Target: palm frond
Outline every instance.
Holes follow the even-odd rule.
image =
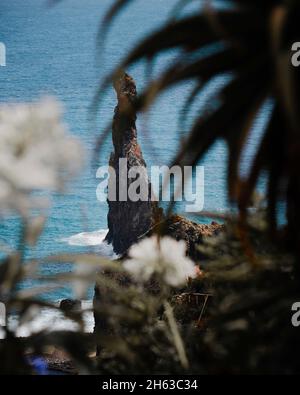
[[[175,84],[184,81],[194,82],[195,87],[185,105],[184,110],[201,95],[201,91],[207,82],[224,73],[229,73],[232,77],[231,82],[220,91],[215,93],[212,100],[221,104],[206,113],[199,111],[184,143],[174,160],[175,164],[196,164],[218,139],[223,139],[227,142],[229,151],[228,174],[228,193],[230,198],[237,203],[244,215],[261,173],[266,172],[267,182],[267,197],[269,222],[272,233],[276,234],[279,202],[286,202],[288,228],[286,241],[300,252],[300,234],[298,223],[300,219],[300,209],[297,204],[300,197],[300,180],[297,170],[300,166],[300,113],[299,109],[300,87],[299,70],[291,65],[291,48],[293,43],[300,40],[300,30],[299,26],[300,6],[299,1],[267,0],[235,0],[229,3],[225,0],[221,2],[222,7],[215,6],[209,1],[203,3],[199,1],[199,9],[191,15],[180,17],[180,12],[190,1],[179,1],[173,19],[136,46],[127,57],[101,87],[95,99],[96,104],[113,77],[122,70],[141,60],[154,58],[171,49],[176,49],[180,54],[175,62],[154,81],[150,81],[144,92],[137,98],[136,111],[145,111],[160,94]],[[240,179],[239,171],[242,154],[258,113],[264,105],[266,98],[271,98],[274,104],[273,114],[264,131],[248,176]],[[113,18],[122,7],[135,1],[117,1],[104,21],[104,26],[108,26]]]

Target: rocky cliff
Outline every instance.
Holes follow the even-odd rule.
[[[181,216],[174,214],[169,217],[164,219],[159,223],[153,226],[151,230],[148,232],[147,237],[155,233],[158,233],[163,236],[168,236],[173,238],[177,240],[184,240],[186,244],[187,251],[187,255],[192,258],[196,262],[200,262],[203,256],[198,249],[197,246],[203,243],[203,239],[206,237],[210,237],[216,235],[224,229],[224,225],[221,225],[213,221],[211,224],[199,224],[189,220]]]
[[[114,83],[114,87],[117,94],[118,103],[115,109],[112,131],[112,137],[114,150],[111,155],[109,164],[114,174],[110,176],[109,186],[116,187],[116,199],[108,199],[109,210],[108,215],[108,223],[109,231],[106,238],[107,242],[112,244],[115,252],[121,255],[120,261],[126,257],[127,250],[141,238],[150,236],[154,233],[171,236],[177,240],[185,240],[187,247],[187,254],[198,263],[202,256],[196,246],[202,243],[205,236],[211,236],[222,230],[222,226],[218,224],[205,225],[192,222],[181,216],[175,215],[166,218],[156,203],[151,202],[151,185],[148,180],[145,162],[137,140],[136,117],[133,104],[136,97],[136,87],[134,81],[128,74],[124,73]],[[113,303],[110,299],[110,291],[96,284],[94,302],[95,334],[110,334],[111,328],[107,313],[101,313],[103,307]],[[132,201],[120,196],[120,188],[126,191],[126,196],[130,187],[137,179],[128,177],[128,173],[132,168],[137,166],[145,170],[139,175],[142,188],[148,191],[149,198],[144,201]],[[109,278],[117,279],[121,286],[126,286],[130,282],[129,278],[119,274],[106,271],[105,275]],[[120,166],[120,160],[126,160],[126,176]],[[98,344],[98,354],[101,350],[103,345]]]
[[[146,164],[143,158],[142,152],[137,140],[136,119],[136,113],[133,105],[137,95],[135,82],[128,74],[124,73],[119,78],[114,81],[114,88],[117,95],[118,103],[115,109],[112,130],[112,137],[114,149],[109,162],[110,166],[115,172],[115,177],[111,176],[109,182],[109,186],[116,190],[115,201],[109,197],[108,202],[109,207],[108,218],[108,225],[109,231],[105,241],[113,245],[115,253],[122,254],[126,252],[129,247],[137,241],[139,237],[147,232],[153,224],[153,220],[157,211],[157,205],[151,202],[151,186],[148,180]],[[141,191],[147,191],[147,196],[141,201],[132,201],[128,196],[129,189],[138,179]],[[137,167],[141,170],[136,177],[129,178],[130,170]]]
[[[134,105],[137,94],[135,82],[127,73],[123,73],[114,82],[114,88],[116,92],[118,101],[114,114],[112,130],[112,138],[114,150],[111,155],[109,163],[115,174],[110,176],[109,186],[116,190],[116,195],[108,199],[109,210],[108,215],[108,225],[109,231],[105,240],[113,246],[115,253],[122,255],[144,235],[149,236],[154,232],[158,232],[186,242],[188,255],[196,260],[200,258],[196,245],[201,243],[204,236],[210,236],[221,230],[222,226],[215,223],[208,225],[198,224],[176,215],[166,219],[156,202],[151,202],[151,185],[148,179],[146,166],[141,149],[137,141],[136,116]],[[146,199],[133,201],[127,196],[131,185],[138,179],[142,189],[148,193]],[[129,178],[130,170],[137,167],[143,170],[137,177]],[[120,163],[125,164],[125,170],[120,167]]]

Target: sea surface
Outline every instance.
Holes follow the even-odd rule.
[[[92,165],[90,160],[95,148],[95,141],[113,115],[116,99],[112,88],[108,90],[101,103],[95,124],[89,123],[89,108],[102,79],[115,68],[137,42],[160,26],[170,14],[177,0],[136,0],[121,13],[108,32],[104,47],[97,56],[96,36],[102,18],[113,0],[62,0],[54,7],[48,8],[46,0],[10,0],[0,2],[0,42],[5,43],[7,50],[7,67],[0,67],[0,103],[34,101],[45,95],[55,96],[64,104],[65,120],[71,132],[81,140],[86,152],[86,165],[80,176],[70,185],[66,195],[52,195],[52,207],[43,233],[37,246],[26,251],[26,257],[41,257],[62,252],[72,253],[90,251],[108,256],[112,254],[111,248],[103,243],[107,228],[107,203],[97,201],[96,188],[99,181],[96,177],[96,167],[107,164],[112,145],[109,138],[105,143],[97,162]],[[147,116],[138,120],[138,133],[144,156],[148,165],[168,165],[175,154],[187,130],[178,130],[178,122],[181,116],[179,109],[194,85],[189,82],[180,85],[160,97]],[[226,169],[227,147],[219,141],[208,154],[201,164],[205,166],[205,210],[222,212],[228,209],[226,194]],[[20,233],[20,224],[18,218],[13,217],[0,220],[0,241],[7,244],[12,248],[16,247]],[[243,162],[245,167],[249,164],[265,121],[270,111],[271,103],[267,103],[254,128]],[[211,83],[192,109],[188,124],[192,122],[192,117],[211,100],[211,93],[223,84],[229,76],[222,76]],[[139,92],[144,87],[149,76],[143,62],[128,71],[135,79]],[[179,54],[172,50],[156,60],[153,72],[153,77],[170,65]],[[48,294],[47,298],[55,301],[72,296],[71,290],[66,287]],[[58,264],[45,267],[46,273],[57,273],[62,270],[72,270],[71,266]],[[28,280],[26,287],[34,285]],[[193,8],[187,8],[186,12],[192,12]]]

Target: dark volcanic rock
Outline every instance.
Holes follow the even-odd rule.
[[[224,225],[221,225],[213,221],[211,224],[198,224],[183,217],[178,215],[173,215],[154,226],[148,234],[149,236],[155,233],[159,233],[160,235],[169,236],[177,240],[183,240],[186,242],[187,250],[187,255],[196,261],[202,258],[202,254],[198,251],[197,246],[203,243],[203,238],[206,237],[213,236],[217,234],[224,229]]]
[[[112,136],[114,151],[111,155],[110,160],[110,166],[115,170],[116,180],[110,176],[109,185],[115,181],[116,192],[115,201],[108,199],[109,210],[108,215],[108,225],[109,231],[105,241],[113,245],[115,253],[122,254],[126,252],[128,248],[136,242],[140,236],[144,234],[149,230],[153,223],[154,214],[157,210],[157,205],[151,202],[151,186],[148,180],[145,162],[139,145],[137,140],[136,119],[136,115],[133,104],[136,97],[136,87],[134,81],[128,74],[124,73],[114,83],[114,87],[117,94],[118,104],[115,109],[112,131]],[[133,201],[128,198],[126,202],[121,200],[120,189],[127,195],[131,184],[135,182],[139,177],[139,183],[143,183],[144,187],[141,191],[146,191],[145,199],[137,201]],[[138,167],[145,171],[134,178],[128,178],[128,172],[134,167]],[[120,167],[120,160],[127,159],[127,173],[125,176]]]
[[[135,82],[128,74],[124,73],[114,83],[114,87],[117,94],[118,104],[115,109],[112,131],[112,136],[114,151],[111,155],[109,165],[115,170],[116,178],[110,177],[109,183],[115,181],[116,192],[115,201],[108,199],[109,210],[108,215],[108,225],[109,231],[106,237],[107,242],[112,244],[115,252],[121,255],[126,254],[127,250],[143,236],[159,231],[176,239],[186,241],[188,255],[197,260],[199,255],[196,245],[202,242],[204,236],[213,235],[222,229],[221,225],[214,223],[208,225],[195,223],[175,214],[166,220],[162,211],[155,202],[151,202],[151,185],[148,180],[145,162],[137,140],[136,119],[136,113],[134,109],[134,102],[137,96]],[[133,201],[128,198],[125,202],[120,197],[120,186],[125,185],[126,194],[137,178],[128,178],[128,172],[135,167],[144,168],[144,173],[139,175],[139,179],[147,192],[148,198],[144,200]],[[126,169],[126,177],[120,169],[120,160],[127,160]]]
[[[197,245],[203,242],[203,236],[212,236],[221,230],[222,226],[215,223],[208,225],[203,225],[192,222],[180,216],[174,215],[166,219],[162,211],[155,202],[151,202],[151,185],[148,180],[145,162],[137,140],[136,119],[136,113],[133,105],[136,98],[136,87],[134,81],[128,74],[124,73],[114,84],[118,100],[118,104],[115,110],[112,132],[114,150],[110,158],[110,167],[114,169],[116,176],[116,199],[108,199],[109,210],[108,215],[108,225],[109,231],[106,238],[107,242],[113,245],[114,251],[122,256],[121,260],[126,257],[128,249],[141,238],[150,236],[154,233],[171,236],[177,240],[184,240],[187,245],[187,254],[196,261],[201,258]],[[137,166],[145,170],[140,181],[144,183],[145,188],[148,192],[148,199],[135,201],[119,199],[120,183],[124,182],[124,176],[119,167],[120,160],[127,160],[127,172]],[[107,313],[102,313],[103,305],[109,305],[113,303],[110,298],[110,292],[104,286],[100,287],[96,284],[93,303],[94,307],[95,326],[94,330],[96,334],[106,334],[110,333],[111,328]],[[102,274],[118,281],[119,285],[126,287],[130,280],[124,277],[116,278],[118,274],[106,272]],[[126,173],[127,191],[136,179],[128,179]],[[104,348],[105,344],[97,344],[97,354]],[[109,188],[115,179],[111,176],[109,182]],[[152,292],[157,292],[155,283],[151,288]]]

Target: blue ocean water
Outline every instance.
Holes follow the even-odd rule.
[[[53,196],[53,205],[44,231],[36,248],[27,251],[27,256],[35,257],[51,255],[60,251],[69,252],[84,251],[83,244],[91,244],[90,249],[101,253],[103,246],[95,246],[105,236],[107,208],[106,203],[99,203],[96,198],[96,168],[107,163],[112,146],[109,138],[106,142],[96,165],[91,165],[90,159],[94,149],[97,137],[111,119],[116,101],[114,91],[110,89],[101,104],[97,118],[96,127],[92,128],[88,120],[90,104],[102,78],[109,73],[140,39],[159,27],[166,19],[177,0],[137,0],[117,18],[108,34],[105,46],[100,59],[96,57],[96,36],[100,21],[113,0],[64,0],[54,7],[48,9],[46,0],[11,0],[6,2],[0,1],[0,42],[5,43],[7,50],[7,66],[0,68],[0,103],[20,101],[32,101],[44,95],[53,95],[63,103],[65,110],[65,120],[73,134],[81,140],[87,153],[86,167],[80,176],[70,186],[66,195],[62,196],[57,195]],[[147,119],[139,118],[138,125],[139,140],[148,165],[168,165],[173,157],[186,130],[178,130],[179,108],[193,87],[192,83],[186,83],[176,87],[162,96],[151,110]],[[205,167],[205,211],[225,211],[228,207],[226,196],[226,173],[225,162],[227,155],[226,146],[221,142],[215,145],[202,163]],[[18,219],[11,218],[0,221],[0,240],[14,247],[18,241],[20,226]],[[269,104],[258,121],[244,159],[245,163],[249,161],[259,138],[260,130],[268,113]],[[140,91],[148,79],[145,64],[139,64],[130,70]],[[177,53],[168,53],[157,61],[153,71],[154,76],[170,64]],[[215,80],[210,88],[201,97],[197,105],[204,106],[209,99],[210,92],[224,82],[224,77]],[[63,289],[52,294],[51,298],[58,299],[69,296],[69,290]],[[50,273],[59,272],[63,266],[53,265],[46,268]],[[198,107],[191,110],[190,123]],[[77,236],[82,232],[93,232],[86,234]]]

